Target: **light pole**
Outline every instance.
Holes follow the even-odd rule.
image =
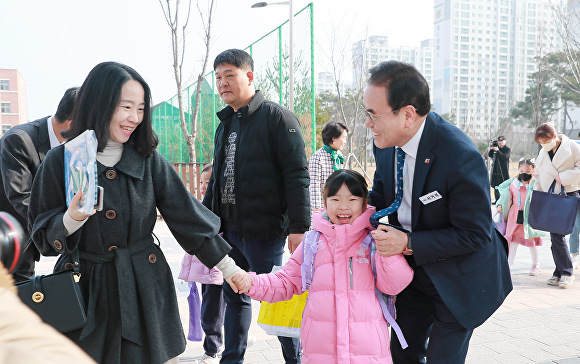
[[[251,6],[253,8],[259,8],[264,7],[268,5],[289,5],[289,109],[293,112],[294,86],[294,71],[293,48],[293,16],[294,18],[292,0],[287,1],[275,2],[260,2],[256,3]],[[282,67],[282,64],[279,66]]]

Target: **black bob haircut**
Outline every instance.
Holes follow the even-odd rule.
[[[353,170],[345,169],[339,169],[331,174],[326,181],[323,190],[323,198],[326,205],[326,199],[329,197],[335,195],[344,183],[351,193],[355,196],[363,198],[363,209],[367,202],[368,190],[367,182],[361,174]]]
[[[428,83],[416,68],[412,65],[403,62],[391,60],[382,62],[369,70],[370,76],[368,82],[370,85],[378,87],[385,87],[387,92],[387,101],[395,112],[408,105],[413,105],[418,115],[423,116],[428,114],[431,108]]]
[[[254,63],[252,57],[246,52],[242,50],[238,49],[229,49],[222,52],[215,58],[214,63],[214,70],[220,65],[225,63],[234,65],[234,66],[243,70],[248,70],[253,72],[254,68]]]
[[[343,122],[339,122],[331,121],[326,124],[323,129],[321,133],[322,139],[324,145],[330,145],[333,141],[334,138],[338,138],[342,135],[343,131],[349,132],[348,128]]]
[[[151,91],[144,79],[132,68],[126,65],[114,62],[103,62],[93,68],[83,83],[78,93],[73,114],[72,128],[65,133],[65,137],[70,140],[90,129],[94,130],[97,139],[99,152],[103,151],[110,137],[110,123],[120,103],[122,87],[127,82],[131,80],[139,82],[144,90],[144,100],[145,104],[142,121],[133,132],[130,137],[128,143],[132,143],[140,154],[144,156],[151,155],[158,144],[158,139],[152,128],[151,111]]]

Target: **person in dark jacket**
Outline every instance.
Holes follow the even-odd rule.
[[[499,192],[495,187],[498,186],[506,180],[510,178],[509,173],[509,161],[511,150],[506,144],[507,142],[504,136],[499,136],[497,139],[497,147],[495,144],[491,146],[488,155],[493,160],[492,169],[490,180],[491,187],[494,187],[494,194],[496,202],[500,197]]]
[[[233,247],[229,254],[241,268],[259,273],[269,273],[274,265],[281,265],[286,235],[291,253],[300,244],[303,234],[310,227],[309,178],[303,138],[298,120],[292,112],[273,102],[266,100],[260,91],[254,89],[253,61],[250,55],[242,50],[230,49],[219,54],[214,61],[216,84],[221,98],[228,106],[217,113],[221,121],[216,131],[214,151],[214,169],[203,203],[220,217],[225,240]],[[235,294],[228,286],[224,285],[226,302],[225,331],[225,348],[222,354],[221,363],[243,363],[251,319],[251,300],[248,296]],[[300,363],[298,339],[279,337],[286,363]]]
[[[61,131],[69,130],[78,86],[67,89],[58,105],[56,113],[52,117],[48,116],[25,124],[15,126],[6,132],[0,141],[0,211],[8,212],[16,218],[26,230],[28,208],[32,183],[40,164],[49,150],[63,143],[66,139],[61,135]],[[40,255],[35,245],[29,239],[21,256],[19,267],[12,273],[16,282],[26,281],[34,275],[35,261],[39,261]]]
[[[66,207],[64,146],[56,147],[48,153],[38,171],[32,187],[28,217],[32,238],[42,255],[60,255],[54,272],[72,268],[72,253],[78,250],[80,257],[80,283],[87,310],[87,323],[85,327],[65,334],[99,363],[115,364],[126,363],[177,363],[177,356],[185,350],[185,338],[183,333],[171,271],[159,246],[152,236],[158,209],[178,243],[190,254],[195,255],[208,267],[218,266],[228,282],[242,272],[227,255],[230,247],[219,235],[219,219],[190,194],[173,168],[155,149],[158,140],[152,128],[150,89],[142,77],[132,68],[115,62],[104,62],[94,67],[79,90],[71,128],[66,136],[71,140],[89,129],[94,129],[98,144],[97,163],[98,184],[104,188],[104,207],[102,211],[85,214],[79,211],[80,190]]]
[[[368,85],[365,89],[363,98],[364,108],[367,112],[366,126],[373,134],[376,169],[369,201],[379,212],[371,218],[371,223],[378,228],[372,232],[378,255],[389,256],[403,253],[414,272],[412,283],[396,296],[397,322],[408,344],[407,348],[397,334],[392,336],[391,347],[393,363],[436,363],[455,364],[464,363],[473,330],[487,320],[500,306],[513,287],[507,261],[507,242],[492,222],[488,173],[481,155],[472,141],[459,129],[429,109],[431,108],[428,83],[415,67],[406,63],[392,60],[380,63],[369,70]],[[372,223],[375,217],[381,224]]]

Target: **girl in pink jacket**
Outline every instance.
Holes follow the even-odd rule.
[[[314,213],[313,228],[321,233],[314,263],[314,274],[310,285],[308,300],[302,316],[301,337],[303,348],[302,363],[391,363],[390,346],[388,327],[375,292],[375,286],[383,293],[395,295],[403,290],[412,280],[413,272],[402,255],[385,257],[375,253],[376,265],[376,282],[371,268],[369,250],[361,244],[372,228],[369,222],[370,215],[375,212],[375,208],[367,205],[367,183],[359,173],[349,170],[337,170],[327,179],[323,193],[326,208]],[[256,300],[275,302],[291,299],[293,295],[302,293],[301,266],[303,262],[303,241],[283,268],[275,274],[250,274],[254,282],[247,294]]]

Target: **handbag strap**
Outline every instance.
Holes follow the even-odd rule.
[[[75,281],[77,284],[80,280],[81,275],[80,270],[80,263],[79,252],[78,248],[72,253],[73,265],[73,273]]]
[[[554,180],[550,186],[548,190],[548,193],[554,193],[555,191],[555,187],[556,181],[554,178]],[[563,185],[561,183],[561,192],[558,194],[562,195],[566,195],[566,193]]]

